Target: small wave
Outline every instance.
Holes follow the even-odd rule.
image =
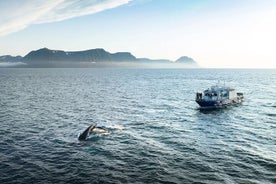
[[[260,106],[272,108],[276,108],[276,105],[272,105],[271,103],[267,104],[263,104]]]
[[[104,128],[102,129],[100,129],[96,127],[96,128],[93,129],[92,135],[109,135],[111,132],[108,130]]]
[[[276,117],[276,114],[271,113],[267,113],[266,115],[272,117]]]
[[[110,125],[105,127],[116,130],[123,130],[126,128],[122,125]]]

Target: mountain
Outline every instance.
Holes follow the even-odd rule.
[[[125,61],[137,61],[137,58],[130,53],[128,52],[116,52],[118,53],[111,54],[111,61],[122,61],[120,62]]]
[[[138,60],[132,55],[128,52],[120,52],[112,54],[108,52],[103,49],[94,49],[82,51],[67,52],[59,50],[52,50],[45,48],[40,49],[35,51],[32,51],[26,55],[23,59],[23,61],[28,62],[36,62],[40,61],[49,62],[55,61],[56,62],[61,61],[66,62],[70,61],[75,62],[98,62],[119,61],[134,61]]]
[[[112,53],[108,52],[101,48],[92,49],[88,50],[80,51],[73,51],[53,50],[46,48],[42,48],[37,50],[33,50],[23,57],[19,56],[14,57],[8,55],[0,56],[0,62],[19,62],[20,66],[23,62],[24,67],[92,67],[129,66],[134,66],[132,67],[141,66],[149,66],[149,65],[157,67],[162,65],[171,67],[176,66],[178,67],[193,66],[197,67],[196,63],[193,59],[186,56],[183,56],[178,59],[179,60],[173,61],[165,59],[159,59],[137,58],[129,52],[122,52]]]
[[[111,59],[111,54],[103,49],[93,49],[89,50],[81,51],[70,52],[66,52],[67,57],[66,58],[67,61],[71,61],[86,62],[95,62],[110,61]]]
[[[191,58],[187,56],[183,56],[181,57],[174,62],[178,65],[185,65],[187,67],[191,68],[195,68],[199,67],[197,63]]]
[[[4,56],[0,56],[0,67],[23,67],[27,64],[23,62],[22,61],[22,57],[20,56],[2,55]]]
[[[174,62],[179,63],[195,64],[196,63],[193,59],[187,56],[183,56],[181,57]]]
[[[0,56],[0,62],[20,62],[22,58],[21,56],[16,56],[6,55],[2,55],[4,56]]]
[[[43,48],[38,50],[29,52],[26,56],[23,57],[23,61],[28,62],[36,61],[34,62],[43,61],[55,61],[66,60],[67,58],[67,56],[65,52],[64,51],[56,50],[52,50],[45,48]]]

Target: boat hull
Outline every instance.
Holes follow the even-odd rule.
[[[214,101],[210,101],[196,100],[196,101],[199,105],[199,106],[204,108],[205,107],[206,108],[211,107],[215,107],[216,106],[216,102]]]
[[[201,100],[197,100],[195,101],[199,104],[200,108],[198,109],[212,109],[225,108],[229,106],[236,105],[242,103],[242,99],[238,97],[238,98],[233,99],[229,100],[228,98],[228,100],[220,101],[209,101]]]

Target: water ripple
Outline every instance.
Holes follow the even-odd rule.
[[[275,183],[276,153],[275,95],[265,96],[263,94],[275,94],[275,70],[201,70],[130,69],[0,69],[0,106],[0,140],[0,183]],[[236,87],[245,94],[245,102],[241,105],[236,107],[213,111],[199,111],[194,101],[194,93],[216,83],[218,79],[228,81],[230,85]],[[91,136],[88,141],[82,142],[77,141],[77,135],[90,125],[95,123],[104,126],[110,130],[110,134]]]

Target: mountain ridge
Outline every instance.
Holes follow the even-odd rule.
[[[176,63],[187,64],[197,67],[197,63],[191,58],[187,56],[182,56],[177,61],[173,61],[166,59],[157,59],[141,58],[137,58],[129,52],[121,52],[111,53],[107,51],[102,48],[98,48],[80,51],[75,51],[53,50],[49,49],[45,47],[40,49],[31,51],[23,57],[21,56],[12,56],[8,55],[0,56],[0,62],[20,62],[25,63],[29,66],[34,66],[38,67],[40,66],[44,67],[45,66],[54,67],[61,64],[65,65],[69,63],[75,65],[73,66],[78,66],[78,63],[86,63],[90,64],[95,63],[126,63],[147,64],[156,64],[160,63],[165,64],[172,64]]]

